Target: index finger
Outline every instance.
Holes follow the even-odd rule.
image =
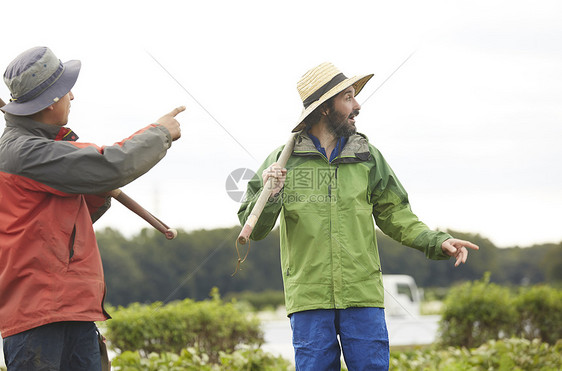
[[[184,106],[179,106],[174,109],[169,113],[167,114],[169,115],[173,117],[174,117],[178,114],[184,111],[185,111],[186,107]]]

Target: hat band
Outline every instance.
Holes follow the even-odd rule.
[[[12,94],[11,102],[23,103],[29,101],[33,99],[41,94],[51,86],[62,76],[64,69],[64,65],[59,61],[59,65],[56,71],[48,78],[43,82],[35,88],[20,97],[14,98]]]
[[[303,103],[305,109],[313,103],[319,99],[327,92],[341,82],[348,78],[342,73],[336,75],[329,81],[304,100]]]

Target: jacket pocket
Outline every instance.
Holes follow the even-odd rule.
[[[75,225],[70,236],[69,243],[69,260],[68,258],[69,263],[71,262],[74,255],[74,246],[76,234],[76,225]]]

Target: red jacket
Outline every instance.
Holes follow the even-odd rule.
[[[171,144],[170,132],[158,125],[150,125],[122,142],[106,147],[98,147],[92,144],[73,142],[78,138],[70,129],[38,123],[27,118],[6,114],[6,128],[0,140],[0,334],[5,337],[45,324],[61,321],[99,321],[110,318],[103,308],[105,288],[102,264],[92,224],[110,206],[105,198],[94,195],[121,187],[146,172],[162,158]]]

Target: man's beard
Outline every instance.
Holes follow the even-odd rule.
[[[353,111],[349,116],[346,116],[342,113],[336,110],[332,110],[327,116],[328,124],[328,130],[332,133],[337,137],[349,137],[356,133],[356,127],[353,125],[348,123],[348,119],[352,116],[357,116],[360,112],[357,110]]]

